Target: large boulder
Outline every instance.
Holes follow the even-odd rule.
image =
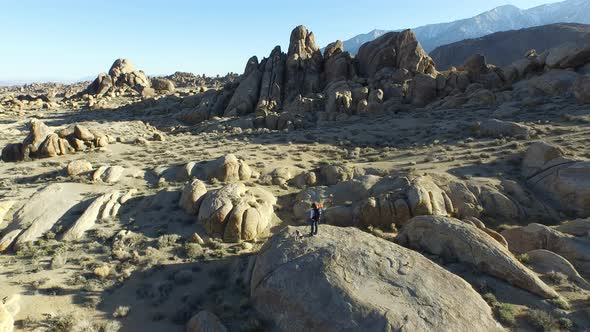
[[[201,180],[196,179],[191,182],[186,184],[182,191],[180,200],[179,205],[183,210],[189,214],[194,215],[199,210],[200,204],[203,198],[207,191],[205,184]]]
[[[42,145],[45,141],[48,135],[52,133],[51,129],[39,120],[31,120],[28,126],[29,132],[27,136],[23,141],[22,145],[23,157],[20,159],[26,159],[30,157],[34,157]]]
[[[526,89],[534,93],[536,91],[540,91],[545,94],[550,95],[560,95],[569,92],[572,87],[580,75],[573,71],[558,69],[552,69],[541,75],[532,77],[528,80],[523,80],[513,85],[517,89]]]
[[[423,250],[451,261],[457,261],[471,265],[485,273],[506,281],[514,285],[546,298],[554,298],[558,296],[556,292],[537,277],[533,272],[528,269],[515,258],[506,247],[502,245],[485,232],[476,227],[452,218],[436,216],[420,216],[412,219],[404,226],[396,238],[396,242],[413,249]]]
[[[271,224],[274,213],[274,206],[276,203],[276,198],[270,193],[262,189],[256,188],[248,188],[242,183],[238,182],[229,184],[217,190],[210,191],[205,194],[199,207],[197,219],[203,226],[209,235],[223,238],[227,242],[238,242],[242,240],[247,241],[253,240],[266,231]]]
[[[563,233],[544,225],[534,223],[526,226],[506,230],[501,233],[509,244],[510,250],[517,254],[523,254],[538,249],[543,249],[551,251],[564,257],[575,266],[578,271],[585,275],[590,275],[590,240],[586,237],[576,237],[569,235]]]
[[[288,227],[271,238],[264,246],[256,259],[251,281],[251,297],[256,308],[281,331],[435,331],[503,331],[495,321],[489,307],[475,291],[466,282],[417,253],[354,228],[341,228],[323,225],[318,236],[299,239],[297,233],[306,233],[306,228]]]
[[[531,127],[514,122],[500,120],[494,119],[488,119],[480,122],[476,123],[475,127],[480,134],[487,137],[513,137],[528,138],[532,133]]]
[[[523,163],[523,174],[527,177],[527,181],[533,190],[540,195],[549,199],[560,210],[568,214],[578,217],[590,217],[590,162],[563,157],[563,151],[558,147],[542,142],[536,142],[530,146],[524,154]]]
[[[361,46],[356,57],[358,60],[360,74],[366,77],[372,77],[380,70],[386,68],[391,68],[406,69],[413,73],[420,73],[433,75],[437,72],[433,61],[419,44],[414,33],[410,30],[406,30],[401,32],[390,32],[376,39]]]
[[[590,291],[590,284],[583,278],[569,261],[563,257],[551,251],[543,249],[536,249],[526,253],[527,259],[527,264],[536,272],[545,274],[557,272],[562,273],[567,276],[569,280]]]
[[[324,79],[327,84],[340,80],[347,80],[353,78],[356,74],[353,58],[348,52],[344,52],[343,42],[339,40],[328,45],[324,51]]]
[[[189,174],[194,175],[199,178],[207,180],[216,179],[222,182],[233,182],[243,180],[249,180],[252,174],[252,171],[248,164],[243,160],[239,159],[233,154],[228,154],[212,161],[207,162],[200,165],[195,165],[192,169]]]
[[[55,224],[69,211],[83,199],[85,193],[89,188],[83,185],[63,183],[65,184],[51,184],[32,195],[28,200],[14,215],[13,219],[3,231],[3,236],[0,240],[0,252],[6,250],[14,243],[17,248],[25,243],[35,241],[52,229]]]
[[[175,87],[174,83],[170,80],[162,78],[153,78],[151,81],[152,88],[162,93],[170,93],[175,91]]]
[[[410,87],[410,95],[411,101],[414,105],[419,106],[424,106],[435,100],[437,96],[437,88],[436,79],[429,75],[418,73],[411,82]]]
[[[546,65],[551,68],[558,68],[563,69],[580,67],[590,62],[590,38],[586,38],[586,41],[582,42],[568,42],[547,51],[543,55]]]
[[[572,88],[575,96],[578,102],[587,104],[590,103],[590,74],[579,77],[575,82]]]
[[[320,50],[315,41],[314,34],[303,26],[298,26],[291,32],[289,48],[287,55],[286,64],[285,97],[287,103],[295,100],[298,95],[304,96],[321,91],[321,77],[323,58]]]

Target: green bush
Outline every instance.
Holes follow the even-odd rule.
[[[558,321],[561,328],[567,331],[571,331],[573,330],[574,326],[573,322],[569,319],[564,317],[560,317]]]
[[[558,328],[556,320],[548,313],[542,310],[534,309],[529,311],[527,318],[528,322],[536,329],[539,331],[547,332],[554,331]]]
[[[503,325],[508,326],[515,326],[516,322],[514,306],[510,304],[506,303],[503,303],[495,307],[495,312],[498,319]]]

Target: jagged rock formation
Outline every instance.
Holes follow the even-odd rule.
[[[38,120],[32,120],[29,124],[29,133],[22,143],[18,143],[8,144],[2,151],[2,160],[6,162],[13,162],[27,160],[34,158],[45,158],[68,154],[95,148],[106,147],[109,143],[108,137],[103,133],[94,130],[88,129],[80,125],[76,125],[54,132],[42,122]]]
[[[456,260],[474,266],[483,272],[491,275],[546,298],[554,298],[558,296],[556,292],[542,281],[511,254],[507,248],[501,245],[487,234],[476,227],[467,224],[455,219],[437,216],[422,216],[411,219],[402,229],[396,238],[396,242],[413,249],[424,250],[432,254],[441,256],[450,261]]]
[[[354,228],[341,228],[323,225],[320,236],[298,239],[296,232],[305,233],[307,229],[288,227],[271,238],[264,246],[256,259],[250,285],[252,299],[255,307],[281,331],[394,331],[407,329],[414,331],[446,330],[461,331],[465,330],[498,331],[503,330],[493,318],[490,308],[466,282],[417,253]]]

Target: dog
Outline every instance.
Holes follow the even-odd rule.
[[[302,233],[298,230],[296,230],[296,237],[298,241],[299,239],[299,241],[303,239],[304,237]]]

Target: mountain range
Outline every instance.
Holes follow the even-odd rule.
[[[416,35],[425,50],[429,52],[440,46],[471,38],[476,38],[497,32],[527,28],[556,23],[581,23],[590,24],[590,0],[568,0],[562,2],[546,4],[528,9],[521,9],[512,5],[501,6],[485,12],[473,17],[452,22],[428,25],[412,28]],[[355,55],[362,44],[375,39],[389,31],[387,30],[374,30],[365,34],[361,34],[343,42],[345,50]]]

